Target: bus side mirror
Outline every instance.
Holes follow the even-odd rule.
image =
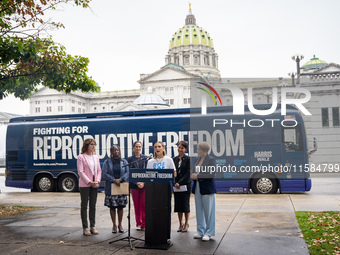
[[[313,149],[308,151],[307,154],[310,155],[317,151],[317,142],[315,136],[313,139]]]

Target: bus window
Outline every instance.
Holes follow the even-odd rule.
[[[302,138],[301,127],[302,126],[298,125],[295,127],[284,127],[283,130],[283,142],[285,146],[285,150],[288,151],[302,151],[303,149],[303,143]]]

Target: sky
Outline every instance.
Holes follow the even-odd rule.
[[[338,28],[340,21],[340,1],[336,0],[274,0],[240,0],[236,1],[224,0],[191,0],[191,7],[196,19],[196,24],[206,30],[214,41],[214,46],[219,58],[219,70],[223,78],[244,77],[288,77],[289,72],[296,72],[296,63],[290,58],[294,55],[300,54],[305,56],[302,65],[311,59],[313,55],[327,62],[340,64],[340,50],[338,50],[340,39]],[[139,88],[138,82],[140,74],[156,72],[165,64],[165,57],[168,51],[169,42],[173,34],[185,24],[185,19],[189,9],[189,2],[181,0],[166,1],[162,0],[124,1],[100,0],[92,0],[90,10],[70,5],[59,6],[57,10],[47,12],[44,17],[62,22],[67,28],[49,32],[55,41],[65,46],[70,55],[79,55],[90,58],[89,74],[100,86],[102,91]],[[24,101],[10,97],[0,101],[0,111],[26,115],[30,112],[28,100]]]

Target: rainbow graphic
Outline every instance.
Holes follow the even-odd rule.
[[[222,102],[220,97],[216,90],[211,86],[207,84],[200,82],[196,82],[198,83],[204,86],[205,86],[211,90],[217,97],[222,107]],[[199,87],[196,87],[199,89],[206,92],[206,93],[210,95],[210,96],[213,100],[215,104],[216,107],[217,105],[217,101],[216,101],[214,96],[213,95],[209,90]]]

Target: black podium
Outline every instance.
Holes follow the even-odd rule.
[[[173,182],[173,176],[174,172],[173,169],[142,169],[146,174],[140,173],[141,180],[139,177],[138,181],[145,182],[145,241],[135,246],[137,248],[156,249],[168,250],[173,244],[169,241],[171,229],[171,191],[170,182]]]

